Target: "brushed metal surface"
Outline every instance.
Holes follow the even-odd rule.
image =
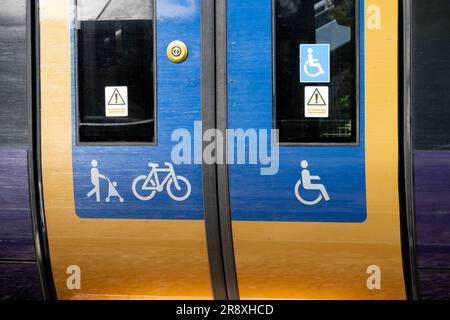
[[[32,224],[30,207],[27,159],[27,150],[6,150],[0,152],[0,260],[5,259],[10,260],[14,259],[25,260],[31,260],[35,259],[35,254],[32,230]]]
[[[36,263],[0,263],[0,300],[42,300],[42,290],[40,284],[38,267]]]
[[[0,147],[9,146],[27,146],[28,142],[28,116],[27,93],[27,54],[26,31],[26,17],[25,0],[2,0],[0,3]]]

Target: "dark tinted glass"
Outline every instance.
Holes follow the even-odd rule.
[[[355,0],[275,0],[275,75],[276,97],[276,128],[280,130],[280,143],[357,143],[357,92],[356,59],[357,55],[356,38],[356,13]],[[300,82],[300,72],[304,65],[300,66],[300,45],[328,44],[330,49],[330,82]],[[305,92],[309,96],[307,87],[328,87],[328,116],[316,117],[310,114],[306,118],[306,105],[310,98],[305,96]],[[314,93],[315,100],[316,104],[320,104],[320,96]]]
[[[424,1],[413,1],[412,34],[412,107],[414,145],[416,149],[427,150],[450,150],[450,109],[449,105],[450,97],[449,83],[450,65],[449,59],[450,55],[450,33],[446,31],[450,29],[450,1],[446,0]]]
[[[77,29],[78,73],[78,104],[79,116],[78,121],[80,142],[133,143],[154,142],[155,133],[154,102],[153,37],[152,9],[149,5],[151,1],[130,0],[102,1],[87,1],[79,1],[77,10],[79,19]]]

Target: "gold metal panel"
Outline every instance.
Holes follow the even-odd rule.
[[[41,119],[42,165],[44,201],[52,266],[58,297],[64,299],[156,299],[160,298],[177,299],[212,299],[206,244],[205,226],[204,221],[107,220],[78,218],[74,211],[74,197],[72,167],[71,96],[71,43],[70,34],[71,0],[40,0],[41,66]],[[81,268],[81,290],[69,290],[66,283],[69,276],[66,271],[72,264]]]
[[[368,220],[361,224],[319,223],[233,222],[233,229],[238,280],[241,298],[246,299],[273,298],[278,299],[406,299],[404,283],[401,246],[398,179],[398,45],[398,3],[390,0],[372,0],[366,1],[366,7],[376,5],[381,8],[382,16],[381,30],[365,30],[366,110],[366,164]],[[369,290],[367,286],[367,268],[374,264],[381,268],[381,290]]]

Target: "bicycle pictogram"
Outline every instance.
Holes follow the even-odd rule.
[[[132,188],[133,193],[136,198],[142,201],[150,201],[159,193],[163,192],[165,187],[167,193],[171,199],[180,202],[187,200],[190,196],[192,190],[191,185],[188,179],[182,176],[177,175],[173,166],[171,163],[165,162],[165,168],[160,168],[159,164],[148,163],[148,165],[151,170],[148,175],[139,176],[133,181]],[[166,175],[161,181],[160,174]]]

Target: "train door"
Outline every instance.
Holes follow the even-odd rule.
[[[227,0],[228,118],[228,177],[237,281],[240,297],[244,299],[264,298],[347,299],[402,299],[406,297],[403,273],[400,226],[398,174],[398,3],[390,0],[305,0],[246,0]],[[240,150],[238,140],[245,141],[246,150]]]
[[[210,299],[212,295],[205,231],[202,180],[202,164],[179,165],[171,158],[173,133],[177,129],[193,136],[201,127],[202,116],[201,99],[200,0],[95,0],[41,0],[39,4],[41,105],[40,114],[40,132],[43,194],[52,269],[58,298],[64,299],[181,298]]]

